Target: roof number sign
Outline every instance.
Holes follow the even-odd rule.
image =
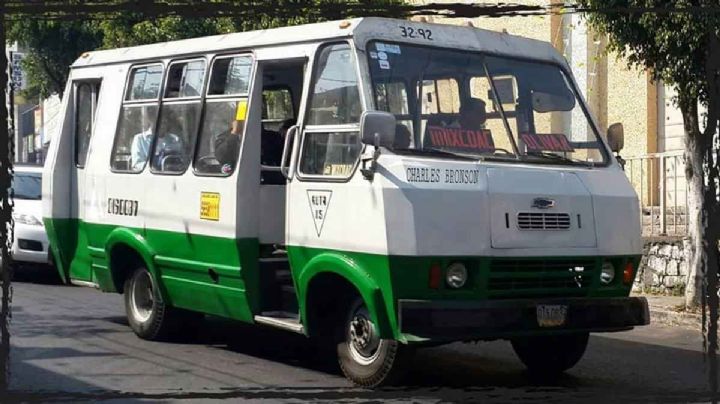
[[[421,38],[426,40],[433,41],[432,31],[429,29],[420,28],[416,28],[408,26],[400,26],[400,33],[401,37],[406,38],[415,39],[419,39]]]

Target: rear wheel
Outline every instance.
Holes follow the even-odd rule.
[[[126,312],[130,327],[139,337],[149,340],[159,340],[168,339],[178,335],[177,332],[182,328],[197,326],[197,322],[202,319],[202,314],[189,312],[171,307],[165,304],[150,272],[143,266],[139,266],[126,281],[124,287],[124,296]]]
[[[518,338],[511,341],[515,352],[521,361],[523,362],[530,372],[547,376],[552,376],[557,375],[571,368],[578,363],[584,354],[588,343],[589,333],[576,334],[530,337]]]
[[[358,298],[352,303],[343,323],[339,333],[341,339],[337,346],[339,364],[346,377],[358,385],[366,387],[376,387],[395,383],[399,381],[407,368],[407,364],[412,354],[408,347],[392,339],[381,339],[376,326],[372,320],[369,312],[362,299]]]

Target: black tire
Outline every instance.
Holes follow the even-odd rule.
[[[338,337],[337,350],[339,364],[342,371],[347,378],[359,386],[372,388],[387,385],[391,385],[400,381],[408,368],[408,363],[412,356],[412,351],[408,346],[404,345],[393,339],[373,339],[373,335],[377,337],[375,325],[371,321],[366,306],[361,298],[357,298],[349,305],[349,309],[343,319],[337,333]],[[354,323],[354,329],[363,328],[363,332],[368,336],[368,343],[362,348],[358,343],[358,337],[351,336],[351,327]],[[358,319],[362,324],[367,327],[359,326]],[[371,341],[377,341],[377,346]]]
[[[576,365],[585,353],[588,344],[589,334],[586,333],[574,334],[531,337],[518,338],[511,341],[514,351],[519,358],[525,365],[531,373],[546,376],[556,376]]]
[[[124,287],[124,297],[127,319],[132,330],[141,338],[148,340],[170,340],[186,334],[180,331],[188,328],[197,329],[199,321],[203,318],[202,314],[185,311],[168,306],[163,300],[152,276],[146,268],[141,264],[125,282]],[[138,293],[149,288],[144,296],[140,296]]]

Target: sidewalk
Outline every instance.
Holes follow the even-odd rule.
[[[699,331],[701,330],[701,315],[697,313],[685,311],[684,306],[684,296],[679,296],[638,295],[647,298],[650,310],[651,323],[659,323],[669,325],[678,326]]]

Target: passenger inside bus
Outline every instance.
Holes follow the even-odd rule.
[[[141,171],[144,167],[147,160],[152,142],[153,135],[154,117],[144,108],[140,108],[141,112],[142,132],[135,134],[131,144],[131,159],[130,164],[133,171]]]
[[[181,137],[175,133],[180,133],[180,131],[159,132],[154,151],[155,150],[152,162],[152,168],[157,171],[169,171],[174,172],[181,171],[185,163],[185,158],[184,143]]]
[[[393,146],[394,149],[408,149],[411,144],[411,133],[409,129],[406,125],[398,123],[400,124],[396,124],[396,131]]]
[[[468,98],[462,104],[459,113],[460,115],[455,127],[456,127],[468,130],[475,130],[484,129],[487,119],[486,104],[483,100],[476,98]],[[453,127],[452,123],[450,126]]]
[[[242,130],[242,126],[245,121],[232,120],[229,129],[216,135],[213,140],[214,149],[214,154],[221,167],[221,172],[224,174],[229,174],[234,166],[238,157],[241,140]]]

